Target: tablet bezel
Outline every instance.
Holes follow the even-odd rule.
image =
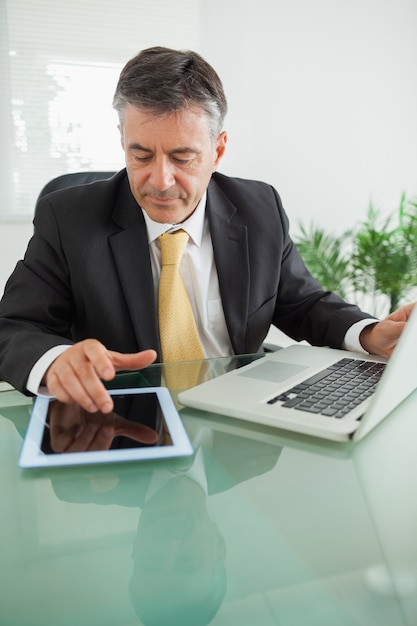
[[[194,451],[171,395],[168,389],[164,387],[149,387],[145,388],[112,389],[108,391],[111,396],[140,394],[156,394],[160,408],[173,444],[142,447],[79,452],[58,453],[49,455],[44,453],[41,448],[47,415],[50,402],[57,400],[53,397],[36,397],[33,407],[28,427],[22,446],[19,458],[18,465],[21,469],[32,468],[42,468],[101,464],[156,460],[190,456]]]

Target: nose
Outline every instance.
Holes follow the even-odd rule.
[[[174,166],[168,159],[164,158],[156,159],[152,164],[149,177],[149,181],[152,186],[159,191],[163,191],[175,184]]]

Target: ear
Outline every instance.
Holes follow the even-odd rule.
[[[225,153],[227,140],[227,135],[226,131],[222,131],[218,137],[216,141],[215,152],[215,159],[214,164],[213,171],[216,171],[220,161]]]

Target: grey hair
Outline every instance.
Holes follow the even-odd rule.
[[[121,72],[113,100],[113,107],[117,111],[121,126],[123,126],[123,113],[127,103],[141,109],[146,109],[158,115],[170,114],[195,106],[201,107],[208,116],[211,135],[214,141],[223,129],[224,118],[227,112],[227,103],[221,80],[213,68],[195,51],[180,51],[162,47],[152,47],[142,51],[128,62]]]

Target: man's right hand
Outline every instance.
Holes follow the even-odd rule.
[[[63,352],[51,365],[45,374],[44,381],[49,392],[63,403],[77,403],[87,411],[93,413],[97,411],[108,413],[113,410],[113,401],[100,379],[107,381],[112,380],[118,370],[136,370],[147,366],[154,362],[157,356],[155,350],[147,350],[132,354],[124,354],[107,350],[104,345],[94,339],[88,339],[75,344]]]

